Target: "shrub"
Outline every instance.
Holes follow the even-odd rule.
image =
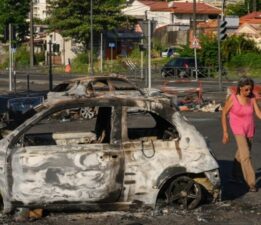
[[[257,68],[261,68],[261,58],[259,53],[251,52],[247,53],[245,53],[234,56],[233,56],[231,60],[228,64],[228,66],[233,67],[246,67]]]
[[[15,60],[15,64],[17,68],[24,67],[26,67],[30,65],[30,54],[26,47],[26,46],[23,45],[18,48],[17,49],[17,50],[14,56]]]
[[[41,53],[35,53],[35,64],[38,65],[40,64],[38,63],[41,63],[45,61],[45,53],[43,52],[39,52]]]

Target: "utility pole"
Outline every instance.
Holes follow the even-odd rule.
[[[141,67],[140,71],[141,75],[140,73],[141,79],[142,81],[144,78],[144,45],[143,47],[144,43],[143,36],[141,39],[141,48],[142,48],[140,52],[141,52],[141,56],[140,69]]]
[[[101,41],[100,46],[100,72],[103,72],[103,34],[101,31],[101,38],[100,43]]]
[[[33,21],[33,0],[31,0],[30,5],[30,68],[32,69],[34,65],[34,39],[33,32],[34,34]]]
[[[90,0],[90,76],[93,76],[94,75],[93,64],[93,0]]]
[[[49,47],[49,91],[52,91],[53,87],[53,82],[52,67],[52,35],[50,35],[50,39],[48,43]]]
[[[148,21],[148,92],[150,96],[151,88],[151,21],[150,19],[146,20]]]
[[[222,64],[221,57],[221,41],[219,35],[220,37],[220,28],[221,20],[222,19],[218,18],[218,36],[217,34],[218,40],[217,39],[218,43],[218,73],[219,77],[218,75],[219,79],[219,89],[221,92],[223,88],[222,85],[222,67],[221,62]]]
[[[218,69],[219,85],[219,89],[221,92],[223,88],[222,73],[222,67],[221,50],[221,23],[223,23],[224,19],[225,2],[227,0],[223,0],[222,4],[222,8],[221,17],[218,17],[218,34],[217,36],[218,40],[217,38],[218,44]]]
[[[12,56],[12,25],[10,22],[8,26],[9,30],[9,91],[12,91],[12,71],[13,67]]]
[[[196,0],[193,0],[193,39],[196,39],[197,34],[196,33]],[[198,49],[194,48],[194,54],[195,66],[196,80],[198,80],[198,72],[197,57],[197,50]]]

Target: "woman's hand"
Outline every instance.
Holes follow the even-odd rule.
[[[224,132],[223,135],[222,143],[225,144],[227,144],[229,141],[229,136],[227,132]]]
[[[255,113],[258,118],[261,119],[261,111],[256,99],[257,98],[253,98],[252,100],[253,102]]]

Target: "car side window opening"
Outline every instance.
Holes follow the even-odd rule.
[[[174,126],[163,118],[156,114],[148,111],[144,111],[132,112],[131,111],[127,113],[127,120],[128,138],[131,140],[149,138],[167,140],[177,139],[179,136],[175,126]]]
[[[107,80],[96,80],[98,81],[93,81],[92,83],[92,87],[95,92],[106,92],[110,91],[110,90]]]
[[[97,107],[97,115],[90,119],[83,119],[80,115],[79,108],[70,108],[57,111],[49,115],[34,125],[22,135],[19,144],[23,146],[31,146],[54,145],[70,145],[89,144],[106,143],[110,143],[111,135],[111,125],[112,107]]]

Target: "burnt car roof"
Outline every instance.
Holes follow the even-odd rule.
[[[115,90],[121,91],[128,90],[134,90],[138,91],[141,95],[145,95],[143,91],[139,88],[138,88],[136,84],[132,82],[124,76],[122,75],[110,75],[108,76],[88,76],[75,78],[61,82],[54,87],[53,90],[48,93],[48,95],[52,95],[51,97],[56,97],[52,94],[60,92],[68,93],[68,96],[69,95],[73,94],[73,95],[77,94],[72,91],[72,90],[81,85],[84,85],[86,89],[87,88],[90,93],[91,91],[93,95],[94,94],[94,90],[92,85],[97,81],[104,82],[116,82],[118,81],[123,82],[129,85],[128,87],[127,87],[123,85],[115,86],[116,85],[111,83],[108,87],[110,89],[106,90],[104,89],[100,91],[112,91],[112,87],[116,88]],[[80,95],[84,95],[87,93],[83,94],[83,91]],[[95,88],[97,92],[99,90]],[[71,91],[74,93],[69,93]]]
[[[110,75],[108,76],[104,75],[101,75],[97,76],[86,76],[75,78],[70,79],[62,82],[63,83],[71,83],[79,81],[92,81],[104,79],[105,80],[115,80],[119,79],[124,80],[130,82],[125,76],[121,75]]]
[[[156,103],[154,104],[159,104],[159,108],[163,109],[161,110],[165,110],[168,108],[174,110],[179,111],[177,108],[170,105],[168,100],[167,99],[158,97],[150,97],[142,96],[132,97],[128,97],[125,95],[103,95],[99,96],[89,96],[70,98],[62,99],[50,102],[48,101],[45,102],[36,108],[36,112],[38,107],[41,111],[42,109],[43,108],[50,108],[57,107],[70,104],[79,104],[79,108],[81,104],[86,104],[87,102],[91,105],[97,105],[97,102],[99,102],[99,105],[130,106],[144,107],[145,105],[143,104]]]
[[[125,95],[116,95],[118,96],[105,94],[103,95],[91,96],[87,96],[71,98],[63,99],[51,102],[47,101],[44,103],[42,103],[48,107],[55,107],[56,105],[63,104],[68,104],[78,102],[88,102],[86,101],[92,102],[92,101],[97,103],[97,101],[102,102],[110,102],[113,104],[117,102],[120,102],[117,104],[124,106],[132,105],[132,102],[146,101],[149,102],[158,101],[164,103],[165,101],[161,98],[150,97],[142,96],[133,97],[129,97]]]

